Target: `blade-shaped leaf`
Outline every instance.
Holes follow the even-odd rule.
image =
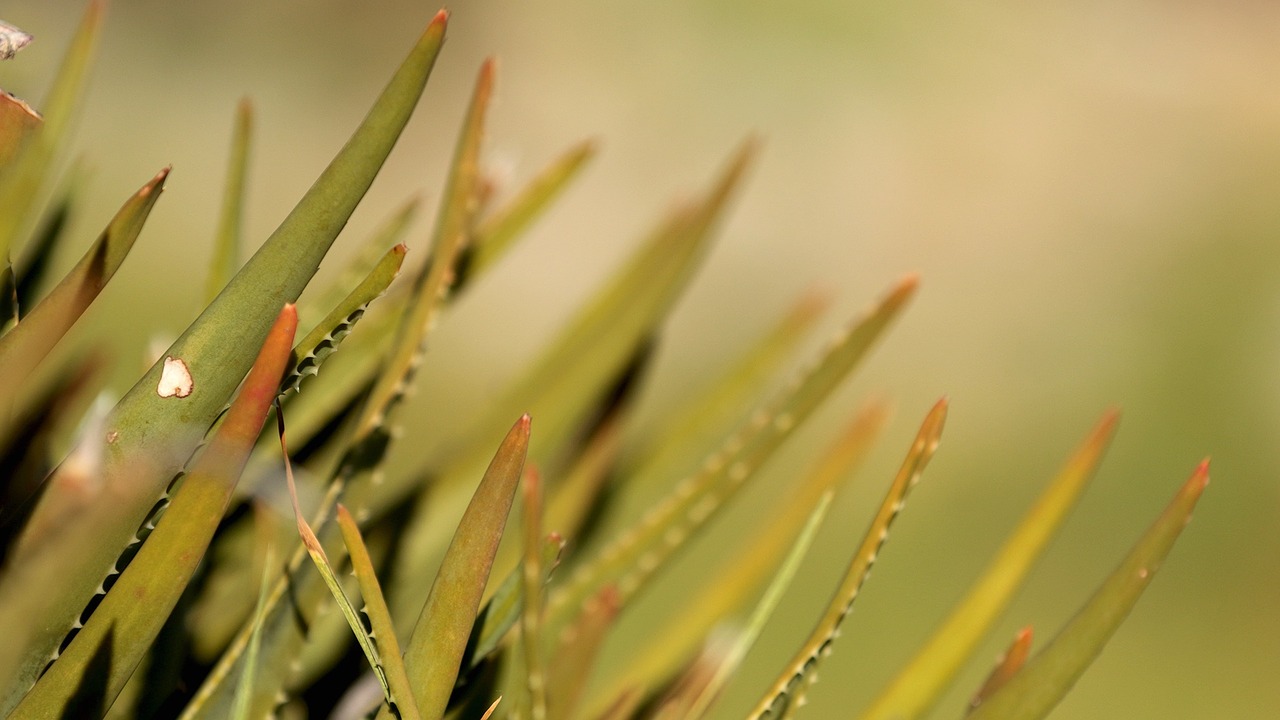
[[[73,551],[76,564],[44,589],[56,602],[46,603],[39,618],[23,618],[45,629],[56,640],[72,623],[172,478],[177,474],[248,369],[280,306],[297,298],[376,175],[414,109],[441,45],[446,18],[441,12],[429,26],[350,139],[293,210],[217,298],[119,402],[108,419],[105,433],[92,442],[107,441],[102,456],[101,482],[114,501],[114,521],[99,528],[91,541]],[[49,480],[56,488],[71,470],[65,463]],[[44,513],[43,503],[36,508],[35,520]],[[180,381],[171,390],[166,381],[175,378]],[[0,586],[0,607],[5,594]]]
[[[65,232],[73,207],[80,197],[84,173],[79,165],[73,165],[56,196],[32,242],[24,249],[22,257],[15,265],[17,277],[17,304],[20,315],[24,315],[36,304],[38,292],[42,286],[54,255],[65,242],[67,236]]]
[[[250,720],[250,702],[253,684],[256,679],[257,661],[261,644],[261,632],[264,606],[271,584],[272,553],[268,550],[264,565],[254,616],[253,629],[246,655],[246,660],[237,690],[236,699],[231,716],[232,720]]]
[[[271,405],[291,347],[296,324],[296,311],[290,304],[281,311],[241,391],[217,433],[210,440],[179,487],[161,521],[73,641],[14,711],[14,717],[54,717],[71,701],[81,681],[105,648],[110,655],[109,672],[99,677],[108,706],[124,686],[182,594],[215,531]],[[111,646],[112,635],[120,640]]]
[[[522,567],[517,567],[504,578],[478,615],[477,626],[473,630],[473,638],[468,644],[469,653],[464,659],[464,667],[469,670],[476,667],[498,649],[507,634],[524,614],[523,587],[524,572]],[[542,540],[540,566],[543,570],[543,585],[547,582],[558,563],[566,541],[557,533],[552,532]]]
[[[575,622],[559,634],[555,662],[549,664],[546,689],[548,717],[552,720],[565,720],[573,716],[591,673],[598,652],[621,607],[621,600],[613,586],[607,585],[584,604],[584,609]]]
[[[34,202],[53,164],[53,159],[65,140],[85,84],[102,25],[104,3],[100,0],[91,0],[72,40],[42,109],[44,123],[22,145],[16,158],[0,172],[0,258],[8,258],[34,208]]]
[[[1022,720],[1044,718],[1055,707],[1098,655],[1147,587],[1188,521],[1194,508],[1209,479],[1207,459],[1196,470],[1157,519],[1137,542],[1128,555],[1106,580],[1094,595],[1043,650],[1026,663],[1023,669],[968,716],[973,720]]]
[[[214,249],[205,293],[206,301],[212,301],[240,267],[240,253],[245,187],[248,166],[253,118],[252,106],[247,99],[242,99],[237,108],[227,175],[218,227],[215,236]]]
[[[1104,416],[1084,443],[1024,517],[972,588],[926,644],[904,668],[863,715],[864,720],[910,719],[922,716],[930,710],[1019,589],[1037,558],[1041,555],[1076,503],[1093,475],[1114,432],[1118,417],[1114,411]]]
[[[43,121],[40,115],[24,101],[0,89],[0,166],[7,166],[14,158],[24,143],[34,136],[35,132],[41,125]]]
[[[459,524],[458,529],[442,563],[404,654],[405,667],[414,683],[413,692],[419,703],[419,713],[424,720],[442,717],[452,690],[497,549],[524,465],[530,434],[530,419],[526,414],[514,425],[500,447]]]
[[[917,280],[910,276],[899,283],[882,301],[838,336],[814,367],[805,371],[774,400],[753,414],[710,455],[696,473],[682,480],[669,495],[597,554],[596,558],[579,566],[563,591],[551,596],[548,625],[555,626],[576,611],[593,590],[605,583],[615,583],[625,604],[678,549],[722,506],[836,387],[867,352],[914,292]]]
[[[337,509],[337,521],[365,602],[374,640],[378,648],[390,693],[390,697],[396,708],[398,717],[404,720],[418,720],[417,706],[388,609],[368,551],[356,522],[344,506],[340,504]]]
[[[606,688],[590,706],[595,707],[604,699],[611,700],[630,687],[652,688],[659,685],[682,663],[686,661],[696,643],[725,618],[739,611],[778,564],[824,494],[838,489],[866,455],[887,419],[888,411],[883,403],[872,402],[859,412],[814,467],[793,489],[789,487],[771,523],[747,540],[746,545],[682,604],[681,611],[655,630],[646,644],[631,655],[626,664],[605,683]]]
[[[877,558],[893,522],[901,510],[910,491],[918,483],[926,466],[937,448],[947,413],[947,402],[945,398],[937,402],[926,417],[900,469],[861,543],[842,581],[826,611],[811,634],[749,716],[754,720],[791,717],[803,702],[805,693],[816,677],[817,666],[829,653],[843,621],[850,612],[864,582]]]
[[[1006,651],[1001,655],[992,671],[969,703],[968,711],[971,712],[1002,687],[1020,671],[1029,656],[1032,639],[1032,628],[1029,626],[1019,631],[1014,640]]]
[[[122,264],[132,247],[161,192],[169,171],[165,168],[129,198],[94,244],[64,279],[7,334],[0,338],[0,392],[12,397],[29,376],[88,307]]]

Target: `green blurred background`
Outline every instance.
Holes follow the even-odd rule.
[[[640,411],[650,421],[719,370],[799,294],[816,286],[833,294],[832,329],[908,270],[922,273],[922,293],[870,362],[779,459],[756,491],[620,630],[612,657],[678,604],[680,588],[737,537],[868,393],[893,398],[896,418],[850,494],[839,503],[794,591],[720,709],[739,717],[814,621],[927,407],[945,392],[953,405],[945,439],[811,695],[811,717],[847,717],[870,698],[958,598],[1035,495],[1109,405],[1124,409],[1120,431],[1093,487],[937,717],[955,717],[1015,628],[1033,623],[1039,646],[1071,615],[1205,454],[1213,457],[1213,481],[1192,524],[1145,598],[1054,718],[1280,718],[1280,487],[1277,483],[1280,368],[1280,4],[1264,2],[856,3],[805,1],[612,4],[575,0],[537,3],[457,2],[445,50],[418,114],[324,272],[407,197],[419,194],[433,206],[473,76],[483,56],[499,56],[499,99],[490,126],[489,161],[517,183],[581,137],[599,138],[602,153],[567,197],[497,271],[440,325],[413,408],[416,442],[396,446],[395,462],[407,467],[423,443],[445,442],[531,356],[679,192],[698,188],[746,133],[763,135],[766,149],[704,269],[670,323]],[[262,241],[340,145],[435,7],[412,2],[114,2],[77,143],[89,200],[72,225],[83,248],[128,194],[168,163],[175,170],[133,256],[81,326],[83,337],[115,347],[115,392],[137,377],[150,339],[175,335],[199,309],[235,102],[248,95],[258,111],[246,237]],[[80,3],[5,2],[2,18],[36,35],[36,43],[0,69],[0,86],[38,103],[80,11]],[[409,245],[420,262],[429,223],[424,218]]]

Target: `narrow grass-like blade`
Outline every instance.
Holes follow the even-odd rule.
[[[543,506],[542,483],[536,469],[531,466],[527,471],[522,485],[523,513],[523,556],[521,565],[522,595],[520,646],[523,671],[514,674],[523,677],[523,689],[516,702],[514,712],[519,716],[526,716],[536,720],[544,720],[546,716],[546,670],[541,639],[544,584],[545,575],[542,566],[543,530]]]
[[[519,480],[522,474],[530,435],[530,418],[526,415],[516,422],[502,443],[459,524],[413,632],[404,655],[406,669],[414,683],[413,692],[419,703],[419,713],[424,720],[433,720],[443,717],[476,616]]]
[[[17,304],[20,315],[24,315],[35,305],[38,298],[37,293],[41,289],[54,256],[64,244],[67,236],[65,231],[74,205],[81,196],[84,174],[79,165],[73,165],[45,216],[32,241],[23,251],[21,259],[15,263],[17,282]]]
[[[947,411],[945,398],[935,405],[926,417],[912,445],[904,462],[871,524],[827,610],[809,637],[748,717],[754,720],[790,717],[803,702],[804,696],[816,675],[817,666],[829,653],[843,621],[850,611],[870,570],[877,558],[891,526],[901,510],[910,491],[918,482],[925,468],[938,446]]]
[[[373,563],[356,522],[344,506],[339,505],[337,509],[337,521],[364,599],[366,614],[369,618],[374,641],[379,650],[391,698],[402,720],[417,720],[419,717],[392,620],[374,569]]]
[[[41,111],[43,115],[43,123],[22,145],[13,162],[6,165],[0,173],[0,259],[9,257],[31,214],[35,210],[34,203],[58,152],[64,143],[86,81],[101,29],[104,1],[90,0]]]
[[[314,302],[308,302],[307,307],[326,308],[337,306],[349,293],[349,289],[362,281],[384,257],[387,248],[403,243],[404,238],[420,208],[420,200],[415,197],[405,202],[376,228],[373,233],[363,240],[353,259],[347,262],[344,267],[330,283],[316,292]],[[296,414],[291,414],[291,424],[295,433],[298,423]]]
[[[87,308],[125,260],[161,192],[168,172],[165,168],[127,200],[105,230],[77,264],[43,300],[27,313],[21,322],[0,339],[0,391],[12,397],[35,369]]]
[[[172,478],[178,473],[249,368],[280,306],[297,298],[376,175],[414,109],[444,38],[445,15],[441,12],[429,26],[377,100],[360,126],[293,210],[215,300],[123,398],[108,417],[105,432],[93,441],[107,440],[102,458],[101,483],[113,499],[113,518],[92,536],[92,541],[74,549],[75,566],[44,588],[55,601],[47,603],[38,625],[57,637],[69,627]],[[61,476],[71,470],[65,463],[49,481],[57,488]],[[176,372],[181,381],[171,393],[166,383]],[[0,586],[0,605],[6,595]]]
[[[384,293],[386,289],[398,274],[407,249],[402,243],[389,249],[369,274],[310,331],[295,347],[294,360],[282,384],[282,394],[299,389],[304,378],[309,375],[315,375],[327,356],[334,351],[364,314],[369,304]]]
[[[595,558],[579,566],[564,589],[551,597],[548,625],[554,627],[576,612],[586,597],[605,583],[615,583],[622,602],[626,603],[664,564],[719,509],[821,403],[865,355],[913,293],[917,283],[913,275],[903,280],[880,302],[838,336],[815,365],[803,372],[773,400],[753,414],[710,455],[697,472],[679,482],[672,493],[650,509],[638,522],[604,547]]]
[[[323,547],[306,520],[300,507],[291,463],[285,440],[285,428],[282,415],[278,413],[278,424],[286,477],[298,531],[307,552],[329,591],[336,602],[380,684],[387,702],[392,702],[391,690],[378,652],[355,607],[347,596]]]
[[[783,595],[790,585],[801,562],[806,555],[829,508],[834,493],[828,490],[819,500],[788,554],[748,620],[743,633],[739,635],[710,680],[693,700],[684,716],[688,720],[694,720],[704,716],[756,641],[765,625],[780,603]]]
[[[1138,541],[1127,556],[1090,599],[1047,646],[1027,663],[1020,672],[969,715],[970,720],[1030,720],[1047,716],[1101,652],[1106,643],[1130,612],[1189,521],[1193,510],[1209,479],[1208,460],[1204,460],[1186,482],[1163,512]]]
[[[691,653],[696,644],[716,625],[740,610],[779,563],[823,495],[840,487],[842,482],[852,476],[852,469],[864,458],[887,419],[888,411],[883,403],[871,402],[857,414],[815,466],[780,501],[773,520],[747,540],[745,546],[731,558],[682,604],[681,609],[658,627],[645,645],[632,654],[627,663],[603,684],[604,689],[589,706],[594,707],[617,696],[627,687],[653,688],[660,685]]]
[[[584,604],[584,608],[574,624],[559,633],[555,662],[548,665],[547,686],[548,719],[553,720],[565,720],[575,716],[578,703],[590,677],[598,651],[621,607],[621,599],[613,586],[607,585]]]
[[[984,572],[938,630],[862,716],[864,720],[908,720],[925,715],[934,705],[993,624],[1001,615],[1082,494],[1093,475],[1114,432],[1119,416],[1113,410],[1105,415],[1079,449],[1024,517]]]
[[[226,418],[192,466],[157,527],[85,625],[10,717],[53,718],[71,701],[82,679],[105,648],[109,658],[109,670],[100,680],[108,704],[116,697],[150,646],[190,580],[221,519],[234,487],[270,408],[291,347],[296,324],[296,310],[288,304],[281,311],[241,391]]]
[[[246,659],[237,688],[233,712],[231,716],[232,720],[250,720],[250,705],[253,685],[256,679],[257,664],[261,642],[263,612],[273,576],[272,567],[273,562],[272,553],[268,550],[261,579],[258,597],[254,614],[253,629],[246,654]]]
[[[240,253],[246,180],[253,122],[253,113],[251,103],[246,98],[241,100],[237,108],[221,211],[214,239],[214,250],[205,292],[206,302],[213,300],[240,267]]]
[[[1019,631],[1008,649],[1001,655],[992,671],[969,703],[968,711],[971,712],[1002,687],[1021,670],[1030,654],[1033,631],[1029,626]]]
[[[504,578],[478,615],[477,625],[473,630],[473,639],[468,644],[469,649],[474,647],[463,660],[465,668],[472,669],[492,655],[499,647],[509,631],[513,628],[523,615],[523,567],[517,567]],[[558,562],[566,541],[557,533],[551,533],[542,539],[540,566],[543,570],[543,584],[545,585]]]
[[[555,161],[524,187],[522,191],[500,208],[480,221],[473,231],[473,239],[461,265],[459,285],[464,285],[466,276],[477,276],[487,269],[506,253],[512,244],[561,194],[595,153],[595,143],[588,141],[575,146]]]

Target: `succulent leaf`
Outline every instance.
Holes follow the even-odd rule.
[[[242,99],[237,108],[231,144],[231,151],[219,222],[214,238],[214,249],[205,293],[206,301],[212,301],[234,275],[241,265],[240,252],[246,184],[253,118],[252,106],[247,98]]]

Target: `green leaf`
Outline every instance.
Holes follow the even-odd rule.
[[[815,466],[796,484],[788,487],[786,498],[780,500],[773,521],[746,540],[747,545],[726,560],[725,564],[683,602],[679,612],[655,629],[644,646],[632,653],[627,662],[604,683],[605,688],[589,706],[598,707],[602,701],[618,697],[627,688],[652,688],[661,685],[679,664],[686,661],[693,648],[714,626],[740,610],[777,565],[824,494],[840,488],[841,482],[851,477],[853,468],[864,458],[887,419],[888,411],[883,403],[871,402],[857,414]]]
[[[839,335],[817,363],[790,383],[779,396],[753,414],[710,455],[699,470],[679,482],[672,492],[598,553],[596,558],[580,565],[565,588],[553,595],[549,607],[549,626],[559,626],[595,589],[606,583],[614,583],[624,604],[642,588],[659,568],[733,495],[832,391],[857,364],[915,291],[916,279],[908,276],[879,303]]]
[[[64,279],[7,334],[0,338],[0,393],[12,397],[97,296],[121,265],[132,247],[161,192],[168,173],[166,168],[129,198],[94,244]]]
[[[465,255],[458,283],[459,288],[466,284],[465,278],[481,274],[497,261],[525,231],[562,193],[595,153],[595,144],[588,141],[575,146],[555,161],[525,186],[523,190],[502,207],[482,220],[473,231],[474,238]]]
[[[743,632],[736,640],[711,679],[694,699],[684,717],[691,720],[704,716],[756,641],[767,622],[779,605],[801,562],[806,555],[834,497],[833,491],[829,490],[822,495],[780,567],[750,617]]]
[[[324,549],[305,518],[300,507],[291,463],[285,441],[285,429],[282,415],[278,415],[280,440],[285,466],[285,473],[298,531],[306,551],[338,606],[376,676],[388,703],[393,701],[390,687],[378,652],[357,611],[337,578],[337,573],[330,562]]]
[[[66,707],[98,657],[107,652],[110,668],[94,680],[101,683],[107,706],[115,699],[151,645],[195,571],[221,519],[234,487],[270,408],[291,347],[296,324],[296,310],[289,304],[282,309],[243,387],[226,418],[192,466],[158,525],[73,641],[15,709],[12,717],[52,718]],[[90,517],[82,527],[93,528]]]
[[[530,434],[530,419],[526,414],[514,425],[501,445],[464,515],[441,565],[404,654],[405,666],[413,683],[413,692],[418,701],[419,713],[424,720],[433,720],[443,717],[459,668],[498,546],[524,465]]]
[[[390,613],[374,570],[373,563],[355,520],[343,505],[339,504],[337,510],[337,521],[365,602],[365,611],[370,621],[374,641],[378,648],[390,694],[390,698],[396,708],[398,717],[404,720],[418,720],[417,704],[412,693],[412,687],[406,670]]]
[[[75,165],[69,173],[33,240],[24,250],[21,260],[15,264],[17,279],[17,305],[21,315],[25,315],[35,304],[54,255],[65,242],[67,225],[74,204],[80,196],[84,174],[79,165]]]
[[[580,698],[587,684],[600,647],[621,608],[621,599],[612,585],[606,585],[585,603],[582,612],[573,625],[558,634],[558,648],[554,654],[556,660],[548,666],[547,687],[548,719],[553,720],[565,720],[574,716]]]
[[[863,584],[878,556],[892,524],[903,507],[909,493],[918,482],[925,468],[938,446],[947,411],[947,402],[945,397],[935,405],[926,417],[896,477],[853,558],[841,584],[824,614],[809,637],[748,717],[754,720],[792,717],[799,706],[803,704],[805,693],[816,677],[817,666],[829,653],[843,621],[850,612]]]
[[[231,716],[232,720],[250,720],[250,702],[253,694],[252,690],[257,674],[257,664],[261,642],[261,634],[265,603],[271,586],[273,554],[268,550],[261,579],[253,623],[253,630],[246,655],[246,659],[237,689],[233,712]]]
[[[369,304],[384,293],[386,289],[398,274],[407,249],[402,243],[387,251],[370,273],[322,320],[296,345],[289,372],[282,383],[282,394],[298,390],[304,378],[309,375],[315,375],[327,356],[334,351],[364,314]]]
[[[1027,663],[1024,668],[968,716],[972,720],[1029,720],[1047,716],[1101,652],[1106,643],[1132,609],[1186,525],[1197,502],[1209,480],[1207,459],[1196,470],[1157,519],[1138,541],[1127,556],[1090,599],[1047,646]]]
[[[1014,640],[1006,651],[998,660],[995,666],[969,704],[968,711],[971,712],[983,703],[988,698],[1001,688],[1021,670],[1029,656],[1032,639],[1032,628],[1029,626],[1019,631]]]
[[[543,599],[545,575],[542,566],[543,538],[543,507],[542,482],[535,468],[529,467],[522,483],[523,499],[523,557],[521,565],[522,595],[520,646],[522,652],[519,661],[523,671],[513,673],[516,677],[523,676],[522,691],[515,702],[515,714],[541,720],[546,719],[546,662],[543,657],[542,630]]]
[[[8,166],[14,159],[24,144],[30,140],[43,123],[41,116],[24,101],[0,89],[0,167]]]
[[[464,665],[468,670],[473,669],[497,650],[509,632],[524,614],[523,591],[524,568],[518,566],[506,576],[478,614],[477,623],[467,647],[473,648],[464,659]],[[557,533],[551,533],[542,540],[540,565],[543,569],[543,585],[548,581],[560,558],[565,546],[565,540]]]
[[[1035,562],[1049,544],[1090,481],[1113,434],[1118,418],[1116,412],[1108,412],[1087,439],[1022,520],[966,596],[928,641],[863,715],[864,720],[910,719],[923,716],[930,710],[994,623],[1012,600]]]
[[[8,258],[35,207],[35,200],[53,164],[53,160],[65,141],[70,124],[78,105],[101,30],[104,3],[99,0],[91,0],[71,42],[43,108],[43,123],[23,144],[13,161],[5,165],[0,173],[0,258]]]
[[[231,145],[231,152],[218,227],[215,236],[214,249],[205,294],[207,301],[212,301],[239,269],[243,211],[253,117],[252,106],[246,97],[238,104]]]

